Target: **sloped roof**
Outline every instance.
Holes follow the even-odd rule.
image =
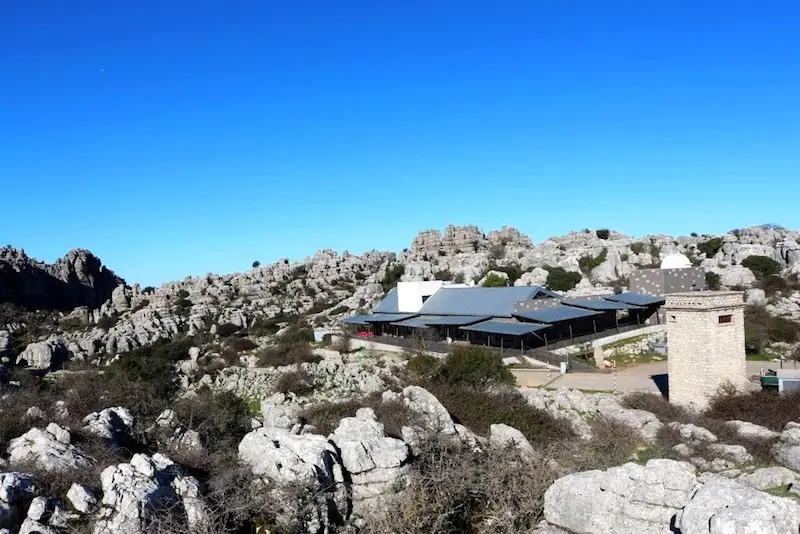
[[[665,297],[656,295],[650,295],[639,293],[634,293],[631,292],[627,293],[623,293],[607,297],[605,298],[608,300],[643,306],[649,306],[666,302],[665,301]]]
[[[381,313],[377,313],[372,315],[366,316],[365,320],[367,323],[388,322],[390,323],[404,320],[410,318],[415,317],[419,314],[395,314]]]
[[[560,305],[536,310],[528,310],[515,312],[514,316],[544,323],[550,323],[577,319],[587,317],[602,315],[602,312],[567,306]]]
[[[438,315],[462,315],[500,317],[511,317],[514,312],[514,306],[516,302],[533,299],[539,294],[550,294],[540,286],[520,286],[493,288],[479,287],[457,288],[442,287],[424,303],[420,311],[421,314]]]
[[[549,328],[551,325],[528,323],[513,321],[490,320],[469,326],[461,327],[460,330],[481,332],[495,334],[520,336],[532,333]]]
[[[343,322],[349,324],[368,324],[367,319],[373,316],[369,315],[356,315],[354,316],[347,317],[343,319]]]
[[[428,323],[431,321],[438,319],[438,317],[434,316],[419,316],[392,323],[391,324],[395,326],[400,326],[414,328],[429,328]]]
[[[566,305],[595,310],[617,310],[640,309],[644,309],[644,307],[626,303],[602,299],[565,299],[561,301]]]
[[[373,309],[373,313],[399,313],[398,296],[396,288],[392,288],[384,297]]]
[[[490,317],[484,316],[445,316],[437,319],[428,321],[427,324],[433,326],[460,326],[473,324],[490,319]]]

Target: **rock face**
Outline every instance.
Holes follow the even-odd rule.
[[[651,460],[644,466],[630,463],[603,471],[590,471],[569,475],[557,480],[545,493],[544,515],[548,522],[571,531],[590,534],[606,534],[628,532],[640,534],[669,533],[671,523],[683,505],[687,502],[696,483],[695,468],[690,464],[668,460]]]
[[[105,409],[99,412],[94,412],[86,416],[83,420],[85,424],[85,430],[95,435],[108,440],[117,441],[121,441],[130,431],[134,423],[134,418],[126,408],[119,407]]]
[[[794,499],[776,497],[722,477],[714,477],[699,487],[677,518],[675,525],[684,534],[738,534],[742,533],[781,534],[798,531],[800,527],[800,505]]]
[[[785,426],[779,437],[778,441],[774,446],[772,450],[773,455],[779,462],[793,470],[800,470],[800,423],[794,422],[788,422]]]
[[[103,496],[97,522],[94,530],[95,534],[116,534],[121,532],[135,534],[150,532],[148,522],[153,516],[154,511],[160,508],[170,510],[176,520],[184,522],[189,533],[199,528],[206,520],[204,505],[200,499],[200,488],[197,480],[184,474],[181,468],[167,457],[157,453],[151,457],[143,454],[135,454],[130,462],[108,467],[101,474]]]
[[[66,359],[66,347],[57,339],[51,339],[46,341],[31,343],[26,348],[17,358],[17,364],[27,366],[33,369],[43,370],[47,370],[55,368],[57,364]]]
[[[31,463],[49,471],[79,470],[91,467],[96,462],[93,458],[71,443],[71,436],[69,430],[54,423],[50,423],[46,429],[33,428],[21,436],[12,440],[8,446],[9,462],[13,465]]]
[[[24,251],[5,247],[0,250],[0,302],[8,302],[35,309],[53,309],[68,310],[81,306],[98,308],[111,297],[112,289],[125,282],[101,264],[101,261],[90,252],[82,249],[73,250],[53,264],[45,264],[28,257]]]
[[[409,456],[408,448],[403,441],[385,436],[383,424],[377,421],[374,411],[369,408],[361,408],[355,416],[342,419],[339,425],[329,438],[339,449],[344,469],[349,476],[350,492],[353,503],[353,513],[362,514],[371,509],[383,506],[386,495],[392,493],[396,487],[402,483],[402,478],[406,470],[405,464]]]
[[[245,435],[238,447],[240,460],[251,467],[253,474],[280,486],[289,485],[299,485],[309,489],[315,497],[316,506],[305,528],[310,532],[319,532],[329,525],[341,525],[349,515],[349,506],[342,460],[335,446],[323,436],[313,434],[297,435],[281,429],[269,428],[259,428]],[[287,511],[292,516],[294,511]]]

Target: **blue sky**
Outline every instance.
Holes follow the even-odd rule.
[[[322,247],[357,252],[372,248],[401,250],[420,229],[475,223],[486,230],[512,224],[538,240],[574,229],[612,227],[632,234],[710,232],[769,222],[800,228],[800,31],[800,5],[795,1],[612,0],[292,1],[8,0],[0,10],[0,242],[24,248],[31,255],[50,262],[74,247],[89,248],[128,281],[155,284],[189,275],[246,270],[254,260],[299,259]]]

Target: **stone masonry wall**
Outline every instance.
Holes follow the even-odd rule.
[[[703,291],[667,295],[665,309],[667,326],[669,387],[669,401],[679,404],[690,405],[701,409],[707,406],[710,398],[718,391],[719,387],[728,382],[738,388],[744,387],[746,380],[746,364],[744,342],[744,296],[742,292]],[[731,322],[720,322],[720,316],[731,316]]]

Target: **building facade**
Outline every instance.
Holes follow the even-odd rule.
[[[709,400],[723,385],[730,384],[739,389],[743,388],[747,381],[744,332],[744,293],[733,291],[694,291],[679,293],[667,294],[664,309],[666,317],[668,350],[669,396],[670,402],[702,409],[708,406]]]

